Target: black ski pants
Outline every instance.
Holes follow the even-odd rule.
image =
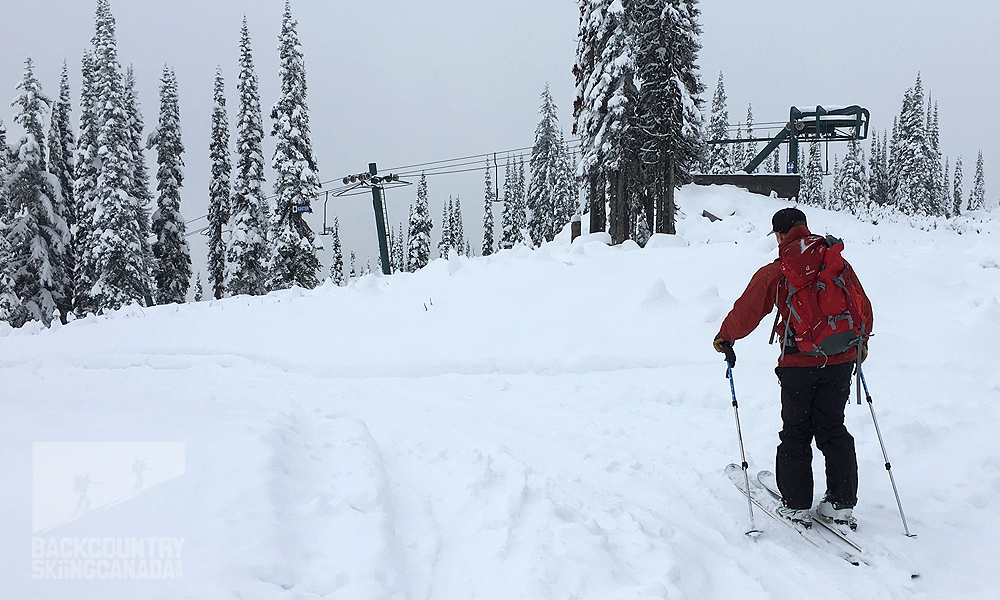
[[[822,367],[776,367],[781,387],[781,407],[782,427],[776,460],[776,480],[786,506],[795,509],[810,509],[813,501],[812,440],[823,454],[825,461],[827,499],[839,507],[845,506],[854,507],[857,501],[858,471],[854,439],[847,430],[844,422],[854,362]]]

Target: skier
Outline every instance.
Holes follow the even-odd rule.
[[[789,287],[779,259],[758,270],[723,322],[713,345],[734,367],[736,359],[733,342],[749,335],[776,305],[781,321],[774,329],[782,338],[782,352],[775,370],[781,387],[781,407],[782,427],[776,459],[776,477],[783,504],[776,510],[780,516],[805,526],[812,525],[811,509],[813,500],[812,439],[825,457],[826,493],[817,507],[817,513],[838,523],[856,527],[853,511],[857,501],[858,471],[854,440],[844,424],[845,408],[848,400],[854,363],[867,357],[866,335],[871,331],[872,307],[853,271],[845,261],[845,277],[853,281],[861,301],[865,329],[859,343],[840,353],[827,356],[802,352],[789,332]],[[773,215],[772,224],[780,250],[809,236],[805,214],[795,208],[784,208]]]

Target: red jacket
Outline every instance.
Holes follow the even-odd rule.
[[[784,324],[788,317],[788,309],[786,301],[788,293],[787,283],[782,274],[779,261],[775,261],[761,268],[756,272],[745,290],[723,322],[718,335],[723,340],[734,341],[748,336],[759,324],[777,306],[781,318],[778,328],[779,340],[784,329]],[[843,353],[828,357],[807,355],[803,353],[785,354],[779,361],[780,367],[805,367],[840,364],[854,361],[857,357],[857,349],[853,347]],[[851,268],[852,273],[863,298],[863,310],[869,334],[872,329],[873,317],[871,304],[863,289],[855,271]],[[791,229],[782,244],[789,244],[811,233],[802,225]]]

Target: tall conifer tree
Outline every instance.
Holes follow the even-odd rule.
[[[152,229],[156,239],[153,245],[153,251],[156,261],[154,274],[157,288],[157,304],[184,303],[191,283],[191,259],[186,237],[185,222],[180,212],[180,190],[183,185],[183,147],[181,136],[177,80],[173,70],[164,65],[160,91],[160,115],[157,128],[148,143],[157,150],[157,209],[153,216]]]
[[[482,256],[488,256],[493,254],[494,250],[494,231],[495,227],[494,222],[493,208],[496,193],[493,185],[489,162],[487,161],[485,172],[485,178],[484,185],[485,189],[484,206],[484,215],[483,226],[484,230],[482,252]]]
[[[73,279],[76,266],[77,247],[74,242],[76,226],[76,207],[74,197],[74,166],[75,140],[70,119],[71,103],[68,75],[68,66],[64,60],[61,76],[59,96],[52,107],[48,140],[48,172],[55,176],[59,184],[58,211],[63,217],[69,232],[68,244],[63,257],[66,280],[66,289],[59,306],[60,315],[64,317],[73,310],[73,296],[74,290]]]
[[[558,115],[547,84],[542,94],[541,119],[536,129],[534,145],[532,149],[529,165],[531,179],[528,187],[526,200],[529,234],[534,244],[552,240],[556,234],[568,221],[572,214],[566,215],[567,208],[571,203],[568,197],[572,192],[568,161],[558,123]]]
[[[890,202],[898,209],[906,214],[915,215],[928,215],[935,214],[937,210],[939,177],[936,173],[934,165],[936,160],[933,144],[927,121],[921,77],[918,75],[915,85],[906,92],[894,137],[891,167]]]
[[[640,145],[638,157],[642,164],[643,192],[648,196],[644,201],[646,222],[658,233],[675,233],[675,209],[674,190],[691,181],[691,173],[696,170],[704,152],[702,136],[703,123],[701,94],[705,90],[700,80],[697,57],[701,47],[698,38],[701,31],[696,0],[644,0],[626,3],[627,12],[632,12],[636,30],[636,76],[638,80],[637,140]]]
[[[586,182],[591,232],[604,231],[608,224],[607,204],[609,199],[616,218],[620,220],[619,212],[625,200],[623,183],[622,164],[631,127],[628,117],[634,110],[634,74],[633,45],[623,4],[618,0],[580,0],[581,15],[576,63],[573,69],[576,81],[575,120],[573,132],[581,137],[581,154],[580,173]],[[516,242],[508,239],[506,225],[501,247],[506,248]]]
[[[745,148],[745,163],[736,166],[741,169],[748,163],[755,158],[758,152],[756,142],[750,141],[754,136],[753,126],[754,124],[754,120],[752,108],[752,104],[748,104],[746,128],[747,136],[748,141]]]
[[[426,175],[422,174],[417,187],[417,196],[416,203],[412,208],[409,220],[408,249],[408,269],[413,272],[417,271],[427,265],[430,259],[431,247],[431,233],[433,226],[429,212],[428,189]]]
[[[956,160],[954,176],[953,193],[953,211],[957,217],[963,213],[964,204],[963,189],[963,168],[961,155],[959,155]]]
[[[276,206],[270,289],[283,289],[296,285],[309,289],[316,287],[320,265],[315,244],[315,235],[303,217],[301,210],[309,207],[317,198],[321,186],[310,137],[305,66],[297,31],[297,23],[292,16],[290,3],[286,1],[281,33],[279,39],[281,94],[271,113],[273,123],[272,134],[276,139],[276,148],[272,165],[277,177],[275,184]]]
[[[848,143],[848,152],[843,161],[839,166],[838,200],[839,206],[833,206],[831,201],[831,208],[848,211],[856,215],[861,215],[863,210],[869,205],[869,195],[868,180],[862,148],[858,142],[853,140]]]
[[[499,245],[499,249],[508,249],[513,247],[517,243],[519,233],[515,228],[516,216],[515,194],[516,178],[514,174],[511,158],[508,156],[505,172],[505,176],[503,190],[503,198],[501,228],[501,237]]]
[[[71,103],[67,64],[64,62],[61,76],[59,97],[52,107],[48,145],[48,171],[59,180],[61,201],[65,209],[66,222],[71,228],[75,223],[75,208],[73,192],[74,184],[74,165],[75,139],[70,118]]]
[[[517,242],[527,241],[527,192],[524,160],[523,156],[519,156],[515,171],[516,183],[515,181],[514,199],[515,209],[513,215],[513,223]]]
[[[449,246],[460,255],[466,255],[466,239],[464,233],[464,219],[462,213],[460,201],[460,197],[456,195],[453,206],[449,200],[451,208],[451,224],[450,229],[451,237]]]
[[[823,189],[823,172],[821,146],[817,141],[809,144],[809,150],[807,164],[802,176],[800,196],[800,201],[804,204],[820,207],[825,207],[826,203],[825,195]]]
[[[438,244],[438,250],[440,258],[448,259],[452,248],[453,232],[452,233],[453,219],[453,201],[450,196],[448,202],[444,205],[442,219],[442,236]]]
[[[18,110],[13,120],[22,127],[24,134],[14,150],[10,172],[3,186],[8,206],[8,220],[0,234],[6,237],[9,244],[6,269],[11,279],[12,289],[24,310],[16,313],[19,318],[10,324],[20,327],[25,319],[42,321],[48,327],[57,309],[64,323],[71,282],[66,267],[66,256],[69,250],[70,235],[62,202],[53,185],[53,177],[46,171],[44,121],[52,101],[44,95],[34,72],[32,60],[25,61],[25,73],[17,88],[19,94],[12,104]]]
[[[729,115],[728,117],[727,100],[724,85],[723,73],[720,71],[716,89],[713,96],[710,122],[708,132],[709,139],[715,141],[728,139]],[[734,171],[730,153],[726,145],[717,143],[708,145],[707,171],[713,174],[728,174]]]
[[[135,197],[136,158],[133,147],[132,116],[128,109],[129,99],[118,58],[114,19],[107,0],[98,0],[92,65],[94,69],[94,88],[97,94],[98,129],[96,139],[96,151],[99,169],[94,192],[93,252],[93,269],[96,279],[92,291],[97,309],[112,310],[150,297],[149,276],[144,225],[138,217],[142,200]]]
[[[332,257],[330,271],[330,278],[338,287],[344,284],[344,260],[341,242],[339,232],[339,219],[335,216],[331,243],[332,249]]]
[[[124,75],[126,111],[129,134],[129,151],[132,157],[131,174],[131,194],[135,200],[134,217],[139,227],[143,258],[145,262],[145,271],[148,275],[145,285],[148,290],[156,284],[151,278],[156,266],[156,260],[149,239],[151,235],[151,205],[153,201],[153,195],[150,190],[150,179],[144,151],[143,134],[144,124],[139,105],[137,85],[133,68],[129,66]]]
[[[969,210],[981,210],[985,208],[985,197],[986,199],[983,157],[982,151],[980,149],[977,160],[975,176],[972,189],[970,193],[969,205]]]
[[[84,51],[82,62],[82,73],[80,125],[75,157],[74,205],[75,226],[72,231],[71,245],[75,250],[76,262],[73,277],[74,312],[79,316],[98,311],[93,291],[97,279],[94,231],[94,215],[97,204],[96,199],[97,180],[100,173],[97,138],[100,126],[99,91],[96,82],[96,71],[92,51]]]
[[[261,295],[266,293],[269,264],[267,241],[268,220],[268,205],[263,193],[264,163],[262,144],[264,134],[258,81],[254,65],[248,24],[245,17],[241,28],[238,89],[239,101],[236,128],[236,143],[237,163],[231,203],[231,233],[227,247],[227,285],[231,295]]]
[[[226,292],[226,242],[223,235],[231,215],[231,175],[232,167],[229,144],[230,140],[224,78],[220,67],[216,72],[213,97],[212,125],[210,146],[211,180],[209,184],[209,235],[208,276],[214,298],[221,299]]]

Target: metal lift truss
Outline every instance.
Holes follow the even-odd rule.
[[[856,105],[846,107],[830,108],[816,106],[814,110],[802,110],[794,106],[790,108],[789,120],[774,138],[754,138],[738,140],[717,140],[708,143],[733,143],[767,141],[768,143],[744,168],[745,173],[752,173],[782,143],[788,143],[788,173],[797,173],[799,142],[865,140],[868,135],[870,115],[869,110]]]
[[[868,110],[857,105],[829,110],[819,105],[814,110],[803,111],[794,106],[790,108],[789,121],[778,135],[743,169],[749,174],[760,165],[777,146],[787,140],[789,146],[788,153],[788,162],[789,172],[797,172],[799,141],[846,141],[867,139],[870,115]]]

